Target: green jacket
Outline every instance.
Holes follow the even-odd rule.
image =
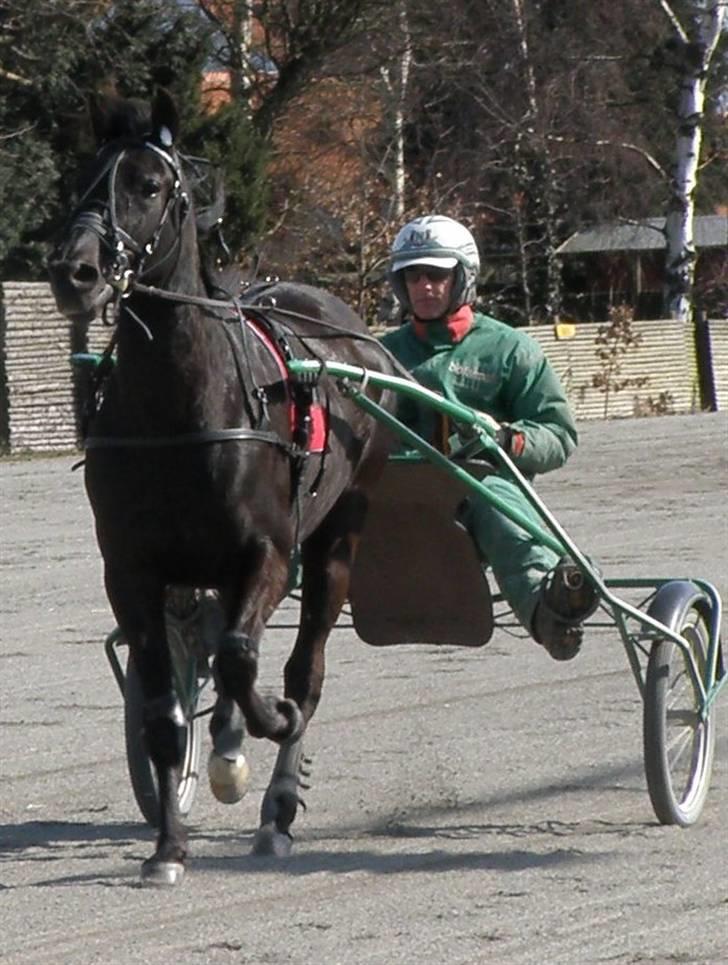
[[[428,322],[428,342],[423,341],[416,335],[411,322],[385,335],[381,341],[398,360],[420,383],[452,400],[484,412],[500,422],[506,422],[525,436],[525,448],[513,461],[527,477],[561,467],[575,448],[578,440],[574,419],[561,384],[536,341],[523,331],[509,326],[483,314],[475,313],[473,326],[461,341],[453,343],[445,324]],[[401,396],[398,415],[404,423],[429,441],[434,438],[436,418],[431,410]]]

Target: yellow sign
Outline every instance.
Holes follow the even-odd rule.
[[[557,340],[562,340],[574,338],[576,333],[576,326],[574,323],[566,322],[557,322],[554,326],[554,334]]]

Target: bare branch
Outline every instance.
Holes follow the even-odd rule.
[[[29,87],[32,86],[32,81],[26,78],[0,67],[0,76],[14,83]]]
[[[8,133],[0,134],[0,141],[6,141],[11,140],[14,138],[21,137],[36,127],[36,123],[32,123]]]
[[[596,140],[588,142],[596,146],[603,147],[616,147],[636,154],[642,158],[666,183],[670,183],[670,177],[661,164],[646,150],[631,142],[617,141],[609,139],[596,139]],[[547,140],[562,143],[573,144],[575,145],[581,142],[574,139],[556,135],[546,135]]]
[[[673,10],[668,0],[658,0],[659,7],[660,6],[683,43],[689,43],[689,37],[687,32],[682,25],[679,19]]]

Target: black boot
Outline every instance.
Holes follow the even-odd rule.
[[[537,642],[544,646],[553,658],[559,660],[569,660],[574,658],[580,650],[583,634],[582,623],[595,612],[599,603],[599,592],[584,576],[579,567],[568,557],[564,557],[544,578],[532,622],[532,635]]]

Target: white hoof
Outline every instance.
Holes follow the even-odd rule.
[[[155,862],[151,860],[143,862],[141,873],[141,884],[145,887],[164,888],[177,886],[184,878],[184,866],[178,862]]]
[[[244,755],[240,753],[232,760],[220,756],[213,750],[210,754],[208,761],[208,777],[211,790],[217,800],[225,804],[233,804],[239,802],[246,794],[250,785],[250,769]]]

